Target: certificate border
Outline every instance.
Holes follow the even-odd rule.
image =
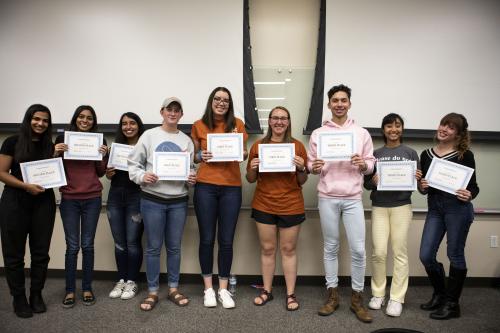
[[[66,131],[64,134],[64,141],[69,147],[69,136],[93,136],[98,137],[100,147],[103,143],[103,134],[101,133],[87,132],[82,132]],[[103,159],[102,155],[98,150],[96,155],[76,155],[72,154],[69,150],[64,152],[64,158],[66,159],[77,160],[96,160],[98,161]]]
[[[437,189],[444,191],[448,193],[456,195],[456,190],[443,185],[439,183],[435,182],[428,178],[428,175],[432,175],[437,164],[441,163],[443,164],[447,164],[450,166],[466,171],[466,175],[464,181],[458,189],[462,188],[466,188],[475,170],[469,167],[456,163],[443,159],[437,157],[433,157],[429,168],[426,174],[425,178],[430,186]]]
[[[113,158],[113,157],[115,154],[116,147],[123,147],[121,148],[127,147],[131,147],[133,148],[129,151],[132,151],[134,146],[123,144],[113,142],[111,145],[110,153],[108,161],[107,167],[113,167],[116,169],[124,171],[128,171],[128,164],[124,165],[112,164]],[[129,149],[131,148],[126,148]]]
[[[398,185],[382,185],[382,174],[381,170],[388,165],[411,165],[413,174],[415,175],[417,167],[417,161],[382,161],[377,163],[377,173],[379,176],[379,182],[377,185],[377,191],[415,191],[417,188],[417,184],[415,176],[412,177],[411,185],[406,186]]]
[[[154,152],[153,157],[153,172],[157,175],[159,180],[185,181],[188,179],[190,171],[190,153],[188,152]],[[157,172],[157,157],[162,155],[180,155],[185,157],[186,161],[186,174],[184,177],[183,175],[179,176],[159,176]]]
[[[57,164],[57,168],[61,177],[60,181],[56,182],[49,183],[43,184],[36,184],[48,189],[67,185],[67,182],[64,168],[62,159],[63,158],[59,157],[57,158],[46,159],[28,162],[20,163],[21,172],[22,174],[23,182],[27,183],[31,183],[27,170],[27,168],[33,166],[43,164],[50,164],[55,163]]]
[[[293,158],[295,154],[295,144],[291,143],[283,143],[281,144],[258,144],[259,157],[259,172],[295,172],[296,167],[293,163]],[[290,167],[263,167],[263,161],[264,160],[260,159],[263,155],[263,151],[267,148],[274,148],[276,147],[289,148],[291,152],[292,159],[290,161]]]
[[[355,154],[356,150],[356,146],[355,133],[351,131],[332,131],[328,132],[322,132],[318,133],[318,147],[317,154],[318,158],[319,158],[326,161],[343,161],[350,160],[352,155]],[[321,142],[321,136],[336,136],[343,135],[345,134],[349,134],[351,135],[351,139],[352,151],[351,155],[329,156],[323,154],[322,151],[323,151]]]
[[[213,138],[220,137],[230,137],[234,136],[238,138],[238,142],[241,149],[238,155],[226,157],[214,157],[211,159],[207,161],[210,162],[232,162],[236,161],[240,162],[243,161],[243,133],[211,133],[207,134],[207,150],[211,152],[210,148],[212,144]]]

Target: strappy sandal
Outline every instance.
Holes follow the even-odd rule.
[[[141,302],[140,306],[140,309],[144,311],[152,311],[158,302],[158,296],[154,294],[150,294]],[[143,308],[143,305],[147,305],[150,307],[148,308]]]
[[[254,299],[254,305],[258,306],[262,306],[273,300],[274,296],[273,298],[272,292],[268,292],[267,290],[263,289],[262,288],[260,295],[256,296],[263,302],[259,303],[256,303]],[[264,297],[265,295],[265,299]]]
[[[74,306],[76,302],[74,293],[68,293],[63,300],[62,303],[63,308],[67,308],[68,309],[74,307]],[[67,296],[69,295],[73,294],[72,295],[74,296]]]
[[[82,301],[84,305],[89,306],[94,305],[96,301],[96,299],[92,291],[86,291],[82,293]],[[91,294],[88,294],[89,293]]]
[[[300,307],[295,294],[291,294],[286,296],[286,310],[289,311],[295,311],[299,309]],[[298,307],[292,308],[289,306],[294,304],[298,305],[296,306]]]
[[[178,291],[174,291],[170,293],[167,298],[172,302],[178,306],[183,307],[188,305],[189,303],[189,299]],[[186,300],[188,301],[184,303],[180,303],[184,300]]]

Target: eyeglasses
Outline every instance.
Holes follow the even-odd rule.
[[[213,97],[213,101],[218,104],[229,104],[230,102],[230,100],[228,99],[224,99],[218,96],[214,96],[216,97]]]
[[[268,118],[270,119],[270,120],[274,122],[276,122],[280,121],[284,123],[288,122],[289,120],[289,118],[287,117],[281,117],[273,116]]]

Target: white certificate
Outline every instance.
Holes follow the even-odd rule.
[[[258,144],[259,158],[259,172],[295,172],[296,168],[293,162],[293,159],[295,155],[295,144]]]
[[[160,180],[175,180],[184,181],[188,179],[190,171],[190,156],[189,152],[154,152],[153,159],[153,172],[157,175]]]
[[[108,167],[113,167],[119,170],[128,171],[128,167],[127,160],[129,155],[134,147],[129,145],[122,144],[116,143],[112,143],[108,163]]]
[[[352,155],[356,152],[356,146],[355,137],[354,133],[349,131],[336,131],[334,132],[322,132],[318,134],[317,157],[320,159],[327,161],[331,161],[350,160]]]
[[[414,191],[417,187],[416,176],[415,178],[417,165],[416,161],[388,161],[386,162],[377,162],[377,173],[379,177],[379,182],[377,186],[377,191]]]
[[[64,135],[64,141],[68,147],[68,151],[64,152],[64,159],[81,160],[102,160],[103,156],[99,151],[100,146],[103,144],[103,133],[80,132],[76,132],[66,131]]]
[[[239,161],[243,161],[243,133],[226,133],[224,134],[207,134],[207,150],[212,153],[213,158],[207,162]]]
[[[430,186],[455,195],[457,190],[466,188],[474,171],[474,169],[456,163],[434,157],[425,177],[425,178]]]
[[[67,185],[62,159],[63,158],[54,158],[22,163],[20,165],[23,181],[26,183],[39,185],[47,189]]]

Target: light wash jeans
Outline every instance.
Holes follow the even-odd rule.
[[[160,258],[161,250],[164,240],[166,244],[168,285],[171,289],[178,287],[180,274],[181,252],[181,242],[187,214],[187,201],[174,203],[162,204],[142,198],[141,199],[141,213],[143,218],[144,228],[147,239],[145,255],[146,259],[146,272],[149,292],[155,292],[159,290]]]
[[[363,291],[364,287],[365,269],[366,265],[365,242],[365,223],[363,206],[361,200],[329,198],[323,198],[319,197],[318,202],[321,224],[324,241],[324,261],[326,284],[327,288],[338,286],[338,254],[340,246],[340,231],[339,227],[341,218],[344,225],[351,254],[351,277],[352,289],[359,292]]]

